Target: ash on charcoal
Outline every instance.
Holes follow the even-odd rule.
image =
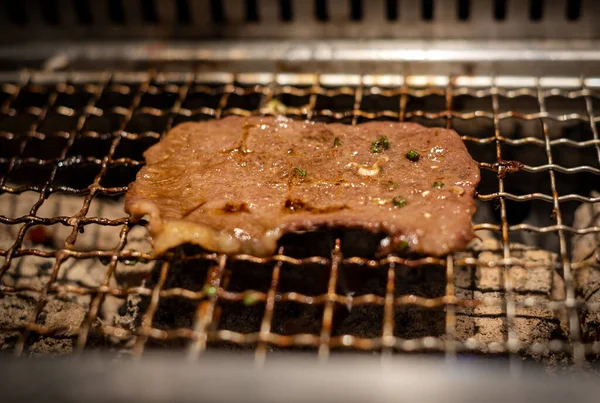
[[[67,293],[50,293],[36,323],[61,330],[46,336],[30,332],[25,345],[24,354],[31,356],[46,355],[67,355],[72,353],[81,324],[88,312],[91,296]],[[12,260],[11,266],[2,278],[3,284],[8,287],[42,289],[47,285],[55,264],[55,258],[26,255]],[[79,259],[69,258],[61,264],[55,279],[55,285],[88,288],[101,286],[108,267],[98,259]],[[0,293],[0,327],[20,327],[33,320],[39,292],[21,291],[17,293]],[[26,231],[22,248],[33,249],[45,253],[51,253],[62,246],[73,228],[60,224],[48,226],[35,226]],[[71,216],[78,212],[83,204],[83,197],[56,193],[46,199],[38,212],[39,217]],[[102,230],[102,226],[92,226],[77,238],[75,250],[85,251],[98,250],[111,250],[115,244],[114,232]],[[105,345],[98,331],[101,325],[113,323],[115,312],[123,301],[111,296],[106,296],[99,311],[98,316],[91,326],[86,347],[91,349]],[[14,218],[26,215],[39,198],[39,193],[26,192],[18,195],[10,194],[1,195],[0,203],[7,217]],[[97,203],[88,211],[88,215],[101,217],[106,214],[123,217],[122,203],[103,199],[103,203]],[[7,250],[15,241],[22,225],[0,225],[0,249]],[[11,353],[21,333],[17,331],[0,332],[0,351]],[[142,243],[133,239],[131,247],[134,248]],[[113,278],[109,285],[115,287]]]
[[[577,270],[575,274],[577,290],[588,306],[582,310],[580,317],[583,341],[591,343],[600,341],[600,305],[600,234],[594,232],[582,235],[573,236],[572,249],[573,261],[584,265],[582,269]],[[590,204],[582,204],[576,211],[573,226],[578,230],[600,225],[600,202]],[[600,355],[592,357],[594,362],[600,362]],[[592,192],[591,197],[600,197],[600,192]]]
[[[45,336],[31,333],[26,341],[25,354],[29,356],[60,356],[72,354],[80,325],[87,311],[87,307],[76,297],[68,298],[62,298],[53,297],[48,302],[40,314],[36,323],[60,330],[49,336]],[[9,326],[22,326],[32,320],[37,299],[21,295],[5,294],[0,299],[0,327]],[[11,354],[21,333],[16,331],[7,333],[0,333],[0,351]],[[93,336],[93,329],[100,327],[100,318],[92,326],[92,335],[88,343],[88,348],[98,347],[101,343],[99,339]]]
[[[550,301],[564,299],[564,285],[561,277],[556,274],[557,256],[552,253],[518,244],[510,244],[511,255],[525,262],[528,267],[512,266],[509,271],[513,286],[513,297],[516,302],[537,300],[539,306],[517,308],[512,326],[515,336],[527,346],[537,343],[548,344],[550,340],[570,341],[563,313],[544,308]],[[473,308],[456,308],[456,322],[455,339],[460,341],[472,340],[485,343],[502,342],[507,339],[508,329],[505,307],[506,295],[503,269],[481,265],[477,267],[455,267],[453,283],[455,293],[459,298],[473,299],[483,303]],[[428,308],[412,306],[403,306],[395,308],[393,317],[394,335],[401,338],[412,339],[430,336],[446,339],[446,311],[442,308]],[[351,335],[362,338],[381,337],[384,307],[377,305],[339,305],[334,308],[332,336]],[[323,306],[291,302],[276,302],[270,332],[282,335],[307,334],[320,334],[323,317]],[[413,268],[398,266],[396,270],[395,285],[395,296],[414,295],[429,298],[444,296],[446,292],[446,273],[444,267],[428,266]],[[241,303],[217,301],[214,328],[247,334],[259,331],[264,311],[264,302],[248,305]],[[282,264],[278,293],[295,291],[310,296],[321,295],[326,292],[330,269],[326,266],[306,265],[299,267]],[[351,265],[340,267],[337,292],[342,295],[359,296],[369,294],[385,296],[387,268],[367,268]],[[273,264],[263,265],[237,262],[226,268],[231,271],[226,288],[237,292],[251,289],[267,292]],[[193,315],[199,302],[177,298],[177,303],[161,302],[155,316],[153,325],[160,329],[193,328]],[[178,287],[198,290],[204,283],[209,264],[179,262],[172,265],[165,288]],[[463,253],[461,257],[477,257],[484,263],[503,258],[501,244],[490,235],[483,233],[480,240],[473,242],[471,251]],[[117,323],[127,323],[134,328],[141,324],[141,316],[147,310],[148,298],[132,296]],[[540,352],[523,351],[522,358],[542,361],[550,367],[568,363],[567,354],[553,353],[547,350]],[[233,349],[237,351],[253,351],[253,345],[240,346],[219,342],[209,344],[209,349]],[[175,342],[151,342],[150,346],[171,347],[175,345],[182,347],[185,343],[179,340]],[[145,285],[151,288],[156,285],[160,268],[156,266],[152,277]],[[296,257],[310,255],[310,247],[294,249]],[[287,351],[289,349],[270,346],[269,352]],[[314,351],[313,347],[299,347],[292,351]]]
[[[21,295],[15,295],[5,294],[0,299],[0,327],[10,327],[23,326],[28,322],[29,316],[33,310],[35,305],[35,301],[32,297]],[[20,334],[18,331],[12,331],[10,332],[0,332],[0,351],[3,353],[12,353]]]
[[[563,279],[556,272],[558,255],[550,252],[519,244],[510,244],[511,256],[524,262],[528,267],[513,265],[508,270],[513,289],[512,296],[507,295],[504,285],[505,281],[503,268],[491,267],[485,263],[502,258],[503,252],[500,242],[481,232],[481,240],[475,241],[472,246],[481,263],[477,268],[466,267],[455,273],[456,294],[468,298],[487,303],[473,308],[457,308],[457,339],[465,341],[471,338],[476,341],[489,343],[506,340],[508,329],[505,301],[511,297],[516,303],[535,300],[540,306],[517,308],[512,329],[519,341],[528,346],[538,343],[547,344],[551,340],[569,341],[569,335],[565,313],[561,311],[552,311],[544,307],[554,300],[565,300]],[[537,353],[525,351],[522,358],[532,358],[543,361],[550,365],[565,361],[569,355],[565,353],[552,353],[548,351]]]

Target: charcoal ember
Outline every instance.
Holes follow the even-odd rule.
[[[91,295],[61,291],[57,294],[51,292],[36,322],[53,330],[49,335],[41,335],[31,332],[25,343],[24,355],[66,355],[72,353],[80,326],[90,308]],[[33,320],[39,292],[27,290],[39,290],[45,289],[55,267],[55,258],[27,254],[23,256],[13,258],[10,266],[2,278],[2,285],[23,290],[16,293],[0,293],[0,326],[10,327],[21,326]],[[54,285],[62,289],[69,287],[88,289],[102,285],[108,267],[98,259],[85,259],[69,258],[62,262],[56,274]],[[45,253],[51,253],[62,247],[73,228],[64,224],[34,227],[25,233],[22,247]],[[78,237],[73,247],[74,251],[112,250],[119,240],[118,236],[119,228],[112,227],[92,225]],[[52,194],[42,205],[36,214],[40,217],[73,216],[81,209],[83,200],[81,196],[62,194]],[[99,329],[102,324],[112,324],[115,311],[123,301],[109,295],[104,297],[97,317],[91,324],[87,347],[94,348],[103,344]],[[29,214],[29,210],[39,199],[39,193],[28,192],[17,195],[5,194],[0,199],[0,206],[6,217],[15,218]],[[122,204],[107,199],[90,205],[89,216],[104,217],[123,217]],[[16,240],[21,225],[0,225],[0,249],[8,250]],[[19,332],[0,333],[0,350],[12,351],[19,336]],[[108,286],[115,287],[116,283],[111,279]]]
[[[20,295],[5,294],[0,297],[0,327],[18,327],[23,326],[29,321],[29,316],[33,310],[35,305],[35,300],[31,297]],[[8,332],[0,332],[0,352],[8,354],[12,353],[20,334],[20,331],[10,331]]]
[[[572,241],[572,246],[573,262],[579,262],[590,261],[590,263],[600,261],[600,236],[594,232],[586,234],[574,234]],[[583,203],[575,212],[573,227],[577,229],[582,229],[600,225],[600,203]],[[596,198],[600,198],[600,192],[592,191],[589,197]]]
[[[72,354],[75,348],[78,332],[87,312],[87,308],[75,297],[62,297],[52,296],[45,305],[36,322],[37,324],[46,326],[54,331],[49,335],[38,334],[31,332],[26,341],[24,354],[28,356],[63,356]],[[23,295],[7,294],[0,297],[0,327],[8,327],[23,326],[32,320],[37,300]],[[0,351],[11,354],[21,334],[20,330],[0,334]],[[100,319],[96,319],[91,325],[91,336],[87,345],[89,349],[101,345],[101,341],[93,332],[101,326]]]
[[[581,313],[582,338],[587,342],[600,342],[600,236],[594,232],[582,235],[574,234],[572,242],[572,248],[573,262],[582,265],[574,274],[578,294],[586,304]],[[577,229],[582,229],[600,226],[600,203],[584,203],[576,210],[573,227]],[[596,198],[600,197],[600,193],[594,191],[589,195]]]
[[[517,307],[512,327],[516,339],[522,343],[521,357],[544,362],[550,367],[569,362],[567,353],[550,352],[548,345],[552,339],[569,343],[567,321],[562,310],[554,311],[547,308],[551,301],[564,300],[564,282],[556,271],[558,263],[556,254],[520,244],[510,243],[511,256],[522,261],[524,265],[513,265],[509,270],[513,287],[512,297],[516,303],[536,301],[536,307]],[[458,258],[476,257],[483,263],[476,267],[455,266],[453,283],[455,294],[460,298],[480,302],[476,307],[456,307],[455,341],[463,342],[472,341],[489,345],[506,342],[508,335],[508,325],[505,304],[507,297],[504,280],[504,267],[494,267],[487,264],[503,258],[503,247],[490,233],[480,233],[481,240],[473,241],[468,251],[462,252]],[[404,339],[416,339],[424,337],[437,337],[447,341],[445,309],[414,306],[402,306],[395,309],[392,319],[395,336]],[[350,335],[362,338],[373,338],[381,336],[384,322],[383,306],[367,304],[346,306],[337,304],[334,310],[332,337]],[[306,334],[321,334],[324,306],[291,302],[276,302],[271,328],[272,333],[283,335]],[[395,280],[395,297],[409,294],[433,299],[446,294],[446,268],[437,266],[423,266],[414,268],[397,268]],[[384,296],[386,291],[387,267],[375,269],[349,265],[340,267],[337,293],[357,297],[368,294]],[[224,329],[246,334],[259,331],[264,312],[264,304],[260,303],[249,305],[218,301],[216,322],[211,329]],[[309,265],[301,268],[289,267],[280,273],[287,279],[280,283],[280,292],[295,290],[307,295],[321,295],[327,291],[328,267]],[[200,301],[185,303],[180,299],[178,303],[160,303],[152,325],[160,329],[193,328],[193,315]],[[270,279],[271,265],[234,268],[230,283],[234,291],[253,289],[267,290]],[[179,287],[197,289],[202,286],[207,269],[190,263],[177,263],[172,266],[165,288]],[[133,331],[140,326],[149,301],[146,297],[130,296],[120,323],[128,323],[129,329]],[[253,351],[253,346],[236,346],[229,343],[209,343],[209,349],[226,349],[238,351]],[[149,342],[152,347],[182,347],[182,342]],[[145,283],[146,287],[155,287],[160,267],[155,267],[153,277]],[[288,348],[269,346],[269,352],[288,351]],[[294,347],[295,351],[312,351],[311,347]],[[191,270],[191,266],[202,269],[200,275]]]
[[[512,327],[515,336],[525,347],[524,356],[547,360],[553,362],[565,360],[566,354],[550,353],[547,348],[541,353],[531,351],[531,347],[537,343],[546,347],[551,340],[569,341],[566,314],[563,310],[554,311],[546,307],[552,302],[564,300],[564,282],[556,270],[558,266],[558,256],[554,253],[515,243],[509,245],[511,258],[519,259],[524,265],[511,265],[507,271],[503,265],[489,265],[503,258],[502,243],[485,231],[478,233],[481,239],[473,242],[471,246],[480,263],[477,267],[466,267],[459,269],[455,276],[456,294],[462,297],[472,298],[483,303],[474,307],[457,307],[457,339],[465,341],[471,338],[475,341],[488,343],[505,341],[508,336],[508,326],[506,310],[506,300],[511,297],[515,303],[536,302],[535,306],[517,306]],[[512,289],[511,295],[507,295],[505,284],[507,274],[510,278]]]

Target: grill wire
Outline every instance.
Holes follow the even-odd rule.
[[[184,340],[191,358],[197,358],[216,342],[252,346],[257,360],[264,361],[270,347],[306,347],[317,350],[319,358],[327,358],[333,348],[347,348],[384,352],[441,352],[452,358],[461,353],[484,353],[508,355],[517,366],[523,353],[562,352],[576,364],[584,364],[586,358],[600,353],[600,343],[581,339],[580,310],[597,311],[599,307],[577,297],[575,273],[592,265],[593,261],[572,262],[569,247],[570,236],[600,233],[600,227],[594,224],[581,229],[565,225],[561,208],[564,202],[599,203],[600,199],[581,194],[559,194],[556,173],[571,175],[589,172],[597,182],[600,169],[587,165],[568,167],[554,163],[553,150],[555,146],[567,147],[569,152],[593,149],[600,163],[600,143],[593,106],[596,95],[584,78],[578,79],[578,88],[544,88],[542,79],[532,78],[533,86],[505,88],[493,76],[481,87],[462,85],[458,78],[443,77],[435,83],[401,76],[397,81],[378,83],[376,78],[360,77],[356,80],[328,77],[336,85],[326,85],[326,76],[285,74],[255,74],[246,79],[240,74],[147,73],[24,73],[18,81],[1,83],[0,117],[7,120],[27,115],[31,123],[23,131],[0,131],[0,139],[13,148],[0,155],[0,192],[20,196],[27,191],[37,192],[40,196],[27,215],[16,217],[0,216],[0,225],[21,226],[12,246],[0,251],[5,260],[0,269],[0,298],[10,294],[38,296],[33,310],[23,322],[1,326],[1,333],[18,332],[13,354],[21,356],[32,336],[45,337],[67,333],[75,338],[74,354],[85,352],[92,333],[118,340],[133,339],[132,355],[142,356],[149,341]],[[88,217],[92,200],[105,196],[117,197],[127,191],[126,183],[105,183],[112,169],[136,171],[144,164],[140,158],[116,153],[125,141],[156,143],[173,125],[183,121],[275,112],[271,100],[280,99],[286,106],[282,113],[295,117],[355,124],[374,119],[427,121],[453,129],[456,122],[483,119],[494,124],[492,137],[462,136],[466,144],[495,146],[494,161],[479,161],[481,169],[494,175],[482,177],[497,180],[497,191],[477,195],[481,203],[495,203],[500,212],[500,223],[474,223],[475,230],[490,230],[501,238],[501,258],[483,261],[478,257],[459,253],[442,258],[428,257],[414,258],[391,255],[379,260],[342,254],[342,238],[337,238],[328,256],[292,257],[283,246],[275,256],[265,258],[171,251],[156,262],[158,274],[156,281],[131,287],[115,287],[112,282],[118,263],[155,262],[150,253],[125,249],[130,231],[141,224],[131,224],[127,218]],[[531,298],[519,299],[509,269],[518,266],[526,270],[540,266],[515,256],[509,238],[522,231],[558,235],[558,260],[545,269],[563,274],[565,299],[545,302]],[[547,161],[541,166],[523,165],[522,172],[546,174],[551,193],[512,194],[504,189],[509,178],[503,153],[507,144],[518,148],[529,144],[544,149]],[[567,310],[568,337],[543,343],[520,340],[515,327],[517,311],[538,306],[552,311]],[[507,331],[503,341],[456,340],[458,311],[484,305],[498,308],[505,317]],[[369,338],[346,334],[336,335],[332,330],[338,306],[372,305],[383,308],[381,335]],[[501,269],[504,295],[497,300],[477,300],[455,295],[455,273],[462,268]],[[444,335],[404,338],[395,335],[394,311],[410,306],[444,312]],[[288,335],[275,333],[272,325],[277,306],[286,302],[322,307],[320,331]],[[91,299],[82,323],[76,329],[41,324],[40,317],[50,298],[67,295],[88,295]],[[398,270],[436,267],[445,272],[445,294],[434,298],[409,294],[397,295]],[[138,326],[132,330],[108,323],[95,324],[106,295],[123,299],[138,295],[149,300]],[[282,270],[287,266],[301,271],[306,265],[316,265],[328,274],[326,290],[318,295],[279,291]],[[264,305],[259,331],[247,333],[216,328],[223,303]],[[340,292],[341,269],[348,267],[385,271],[385,293],[354,296]],[[62,266],[69,259],[101,259],[107,264],[102,283],[95,286],[61,284],[56,281]],[[29,254],[52,261],[48,280],[39,287],[31,285],[9,286],[3,278],[18,259]],[[153,326],[160,303],[173,298],[185,299],[196,304],[191,327],[163,329]],[[510,224],[506,201],[523,202],[537,199],[552,204],[552,225]],[[240,262],[269,268],[268,289],[227,290],[232,273],[230,266]],[[120,229],[118,246],[111,250],[78,251],[74,246],[86,226],[111,226]],[[50,250],[25,247],[26,233],[36,226],[59,224],[71,228],[63,244]],[[197,261],[209,266],[202,287],[168,287],[174,264]],[[81,209],[74,215],[43,218],[36,213],[51,195],[57,192],[81,196]],[[594,137],[583,141],[551,137],[549,122],[584,122]],[[502,121],[510,118],[540,123],[542,135],[514,138],[503,136]],[[556,115],[548,111],[547,98],[583,99],[586,111]],[[70,151],[78,139],[94,139],[108,144],[104,155],[70,156]],[[64,143],[58,155],[48,158],[24,153],[34,140],[47,144],[51,139],[61,139]],[[38,183],[14,184],[8,180],[15,171],[30,166],[45,170],[46,179]],[[72,173],[83,167],[95,167],[95,177],[79,187],[59,181],[63,169]],[[492,101],[490,109],[461,112],[453,109],[457,98],[465,96]],[[538,111],[501,110],[501,101],[525,97],[537,101]],[[409,101],[438,96],[444,103],[438,112],[408,108]],[[51,117],[67,117],[72,123],[68,130],[45,133],[40,129]],[[372,96],[398,100],[397,109],[384,107],[364,109],[364,98]],[[106,133],[87,129],[90,119],[115,116],[115,122]],[[160,130],[145,128],[131,129],[136,118],[142,116],[159,121]],[[341,97],[347,100],[335,108],[322,107],[322,101]],[[24,93],[43,99],[38,104],[21,102]],[[79,96],[78,106],[67,102],[73,94]],[[125,96],[127,103],[105,101]]]

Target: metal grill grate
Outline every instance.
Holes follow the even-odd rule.
[[[578,274],[597,264],[594,256],[575,262],[570,252],[571,237],[600,233],[597,222],[579,228],[571,225],[573,209],[600,201],[587,191],[597,189],[600,172],[600,146],[595,109],[600,79],[588,78],[370,76],[294,74],[164,73],[143,72],[125,73],[27,73],[3,79],[0,95],[0,204],[4,210],[34,192],[36,199],[25,214],[1,213],[0,225],[16,229],[7,247],[0,248],[4,261],[0,271],[0,299],[14,294],[35,300],[24,316],[3,321],[0,332],[16,355],[22,355],[36,339],[47,337],[71,338],[75,354],[87,350],[92,336],[115,344],[128,339],[131,354],[141,356],[149,343],[183,341],[193,359],[220,343],[252,347],[257,360],[263,361],[272,348],[302,347],[316,350],[322,359],[338,348],[392,352],[488,353],[509,355],[517,365],[520,356],[557,353],[578,364],[600,353],[597,340],[582,337],[581,313],[598,311],[599,305],[580,298]],[[301,118],[356,124],[371,119],[412,120],[431,126],[442,125],[458,131],[483,170],[479,196],[480,209],[493,212],[476,220],[475,230],[492,232],[499,241],[492,249],[458,253],[442,259],[433,257],[407,258],[392,255],[380,260],[344,253],[343,237],[336,237],[329,253],[295,254],[284,243],[277,255],[266,258],[172,251],[155,263],[148,252],[127,248],[131,233],[138,227],[124,218],[90,214],[92,204],[122,195],[143,161],[141,151],[160,139],[172,126],[183,121],[275,112]],[[86,296],[85,311],[77,325],[47,324],[45,308],[51,300],[71,296]],[[277,331],[278,308],[284,305],[318,307],[317,326],[309,331]],[[128,301],[138,297],[147,301],[131,327],[97,319],[108,296]],[[360,325],[370,327],[370,337],[337,329],[336,319],[344,308],[374,307],[382,312]],[[95,285],[59,281],[64,267],[72,261],[100,261],[104,271]],[[513,240],[525,233],[556,238],[555,257],[530,260]],[[76,245],[84,230],[99,226],[120,229],[115,247],[80,250]],[[407,319],[398,320],[398,311],[421,309],[423,322],[434,316],[440,320],[441,330],[412,337],[400,332]],[[475,329],[471,338],[456,334],[462,318],[475,314],[503,322],[499,337],[491,339]],[[15,267],[26,256],[35,256],[51,264],[38,282],[16,283]],[[562,314],[564,319],[546,338],[522,337],[518,321],[537,315],[556,322]],[[190,321],[185,325],[155,326],[162,305],[171,300],[184,301]],[[114,283],[119,266],[140,263],[156,264],[153,276],[125,286]],[[58,193],[76,195],[80,203],[72,214],[46,217],[38,211]],[[533,201],[535,207],[552,206],[542,225],[513,221],[516,206]],[[347,293],[345,283],[355,270],[380,280],[381,292]],[[403,286],[407,274],[416,272],[425,277],[441,273],[439,294]],[[259,322],[253,331],[235,330],[220,325],[227,313],[238,312],[244,318],[251,309]],[[68,227],[69,233],[57,244],[41,249],[34,241],[39,227]],[[522,286],[541,270],[551,284],[541,291]],[[307,283],[318,283],[315,271],[327,275],[322,291],[305,291]],[[198,277],[195,284],[171,280],[183,272]],[[529,164],[525,148],[544,158],[540,165]],[[306,273],[304,280],[284,280],[288,272]],[[515,182],[528,184],[519,194],[510,191]],[[488,290],[482,283],[487,276],[495,279]],[[459,272],[468,272],[469,284],[459,279]],[[506,159],[522,160],[522,167]],[[509,125],[519,121],[519,130]]]

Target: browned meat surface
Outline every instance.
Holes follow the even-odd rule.
[[[185,123],[173,128],[163,141],[147,150],[145,154],[147,165],[142,168],[126,196],[126,211],[136,219],[148,214],[156,254],[184,243],[198,244],[208,250],[229,253],[246,253],[262,256],[274,253],[279,238],[285,233],[330,228],[360,229],[388,235],[381,241],[378,252],[382,254],[398,251],[406,251],[439,256],[464,248],[473,237],[471,219],[475,209],[473,197],[480,178],[478,167],[455,132],[447,129],[427,128],[411,123],[371,122],[358,125],[326,124],[269,117],[229,117],[224,119],[198,123]]]

